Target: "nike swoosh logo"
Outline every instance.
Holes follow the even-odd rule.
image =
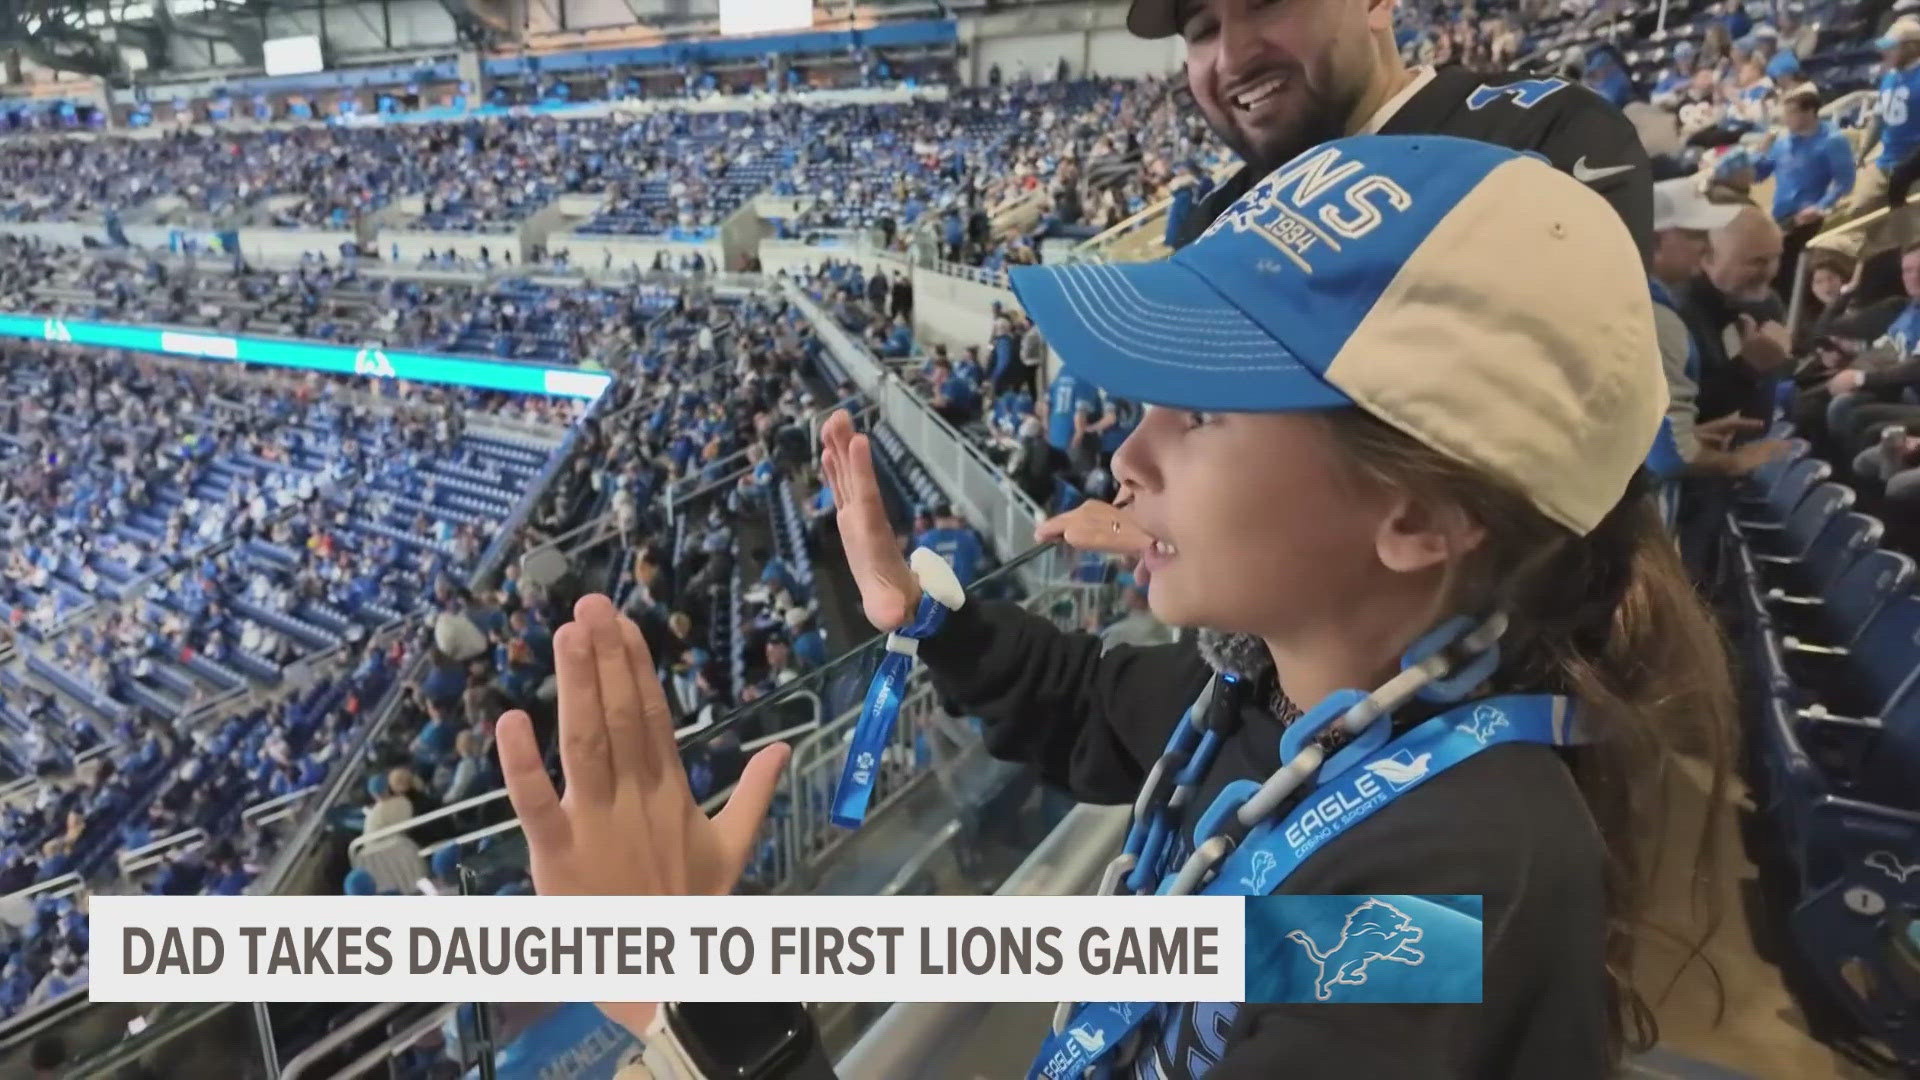
[[[1630,171],[1635,167],[1630,164],[1599,168],[1594,168],[1587,165],[1586,159],[1583,155],[1571,168],[1571,175],[1582,183],[1592,183],[1610,176]]]

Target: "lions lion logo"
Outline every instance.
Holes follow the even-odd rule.
[[[1481,705],[1476,707],[1470,719],[1461,726],[1461,730],[1475,738],[1481,746],[1485,746],[1496,730],[1510,726],[1509,718],[1500,709],[1487,705]]]
[[[1367,969],[1374,961],[1388,961],[1414,966],[1424,962],[1425,953],[1412,947],[1422,939],[1424,931],[1413,924],[1407,915],[1386,901],[1372,897],[1347,915],[1339,940],[1323,951],[1302,929],[1289,931],[1286,939],[1299,943],[1320,970],[1315,985],[1317,999],[1324,1001],[1330,999],[1335,984],[1364,985],[1367,979]]]

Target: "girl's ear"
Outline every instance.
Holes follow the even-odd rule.
[[[1396,572],[1413,573],[1433,568],[1475,549],[1485,540],[1485,530],[1456,505],[1431,503],[1403,492],[1395,494],[1376,534],[1376,553],[1383,566]]]

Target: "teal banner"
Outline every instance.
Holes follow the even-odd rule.
[[[469,358],[271,338],[241,336],[184,328],[178,329],[62,319],[34,315],[0,314],[0,336],[59,342],[394,379],[595,401],[613,381],[606,372]]]
[[[1246,898],[1246,1001],[1252,1003],[1480,1003],[1483,966],[1482,897],[1389,895],[1364,896],[1268,895]]]

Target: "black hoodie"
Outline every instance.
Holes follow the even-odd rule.
[[[1295,894],[1479,894],[1485,897],[1485,961],[1482,1005],[1181,1006],[1122,1075],[1216,1080],[1418,1078],[1583,1080],[1605,1076],[1606,1012],[1603,844],[1560,753],[1548,747],[1512,744],[1475,756],[1410,791],[1310,856],[1278,891]],[[1129,804],[1176,724],[1210,678],[1211,668],[1193,641],[1145,648],[1121,645],[1106,651],[1094,635],[1067,632],[1011,603],[971,600],[919,648],[938,692],[984,720],[988,747],[996,757],[1036,765],[1044,779],[1088,803]],[[1264,779],[1277,768],[1281,725],[1264,703],[1273,697],[1270,671],[1241,704],[1239,733],[1227,741],[1182,822],[1183,850],[1190,849],[1194,819],[1231,780]]]

